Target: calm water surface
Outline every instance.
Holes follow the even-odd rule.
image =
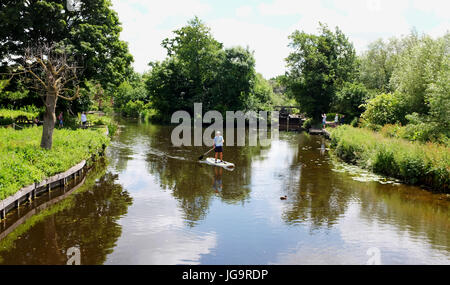
[[[267,147],[225,147],[224,159],[237,165],[233,172],[198,163],[197,159],[208,147],[173,147],[170,142],[171,127],[133,122],[124,122],[120,132],[108,148],[106,164],[98,163],[81,188],[52,205],[38,211],[0,241],[0,264],[66,264],[67,250],[72,247],[80,248],[81,264],[366,264],[371,257],[367,251],[372,248],[379,249],[381,264],[450,264],[450,202],[448,196],[429,193],[419,188],[394,183],[333,161],[322,137],[293,133],[280,133],[280,138]],[[4,224],[0,231],[4,232],[8,225]],[[286,195],[288,200],[279,200]]]

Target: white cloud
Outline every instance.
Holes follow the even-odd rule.
[[[227,47],[239,45],[244,47],[248,47],[253,50],[256,62],[256,70],[261,73],[267,78],[284,73],[284,59],[287,55],[289,51],[287,47],[288,41],[288,31],[285,31],[261,24],[250,23],[243,20],[233,19],[218,19],[207,23],[211,28],[213,34],[216,39],[221,42]]]
[[[429,13],[440,22],[430,30],[421,30],[419,22],[418,30],[438,37],[450,28],[448,12],[450,2],[446,0],[429,0],[425,1],[415,0],[343,0],[321,1],[297,0],[275,0],[271,2],[252,5],[248,4],[235,7],[233,15],[223,15],[210,19],[212,14],[217,15],[222,13],[213,3],[201,0],[174,1],[176,0],[161,1],[113,0],[113,7],[118,13],[123,26],[121,38],[129,43],[130,51],[135,59],[134,67],[139,73],[148,70],[149,61],[162,60],[166,56],[165,51],[160,45],[163,39],[171,36],[172,31],[179,28],[195,15],[204,20],[218,40],[228,47],[236,45],[248,46],[255,51],[256,69],[267,78],[285,73],[285,59],[290,51],[288,47],[288,35],[297,29],[310,33],[317,33],[319,20],[332,28],[338,26],[354,44],[358,52],[364,51],[369,43],[381,37],[386,38],[408,34],[416,23],[407,14],[410,10]],[[294,22],[291,27],[273,25],[279,20],[285,23]],[[289,22],[285,21],[288,16]]]
[[[165,51],[160,45],[163,39],[171,36],[171,32],[178,28],[196,15],[200,17],[211,11],[211,7],[198,0],[190,0],[178,1],[172,0],[158,1],[120,0],[113,0],[113,9],[118,13],[120,22],[122,23],[123,30],[121,34],[121,39],[128,42],[130,51],[134,58],[134,67],[136,71],[143,72],[149,69],[148,64],[151,61],[160,60],[164,59],[166,55]],[[167,28],[162,26],[167,20],[175,19],[180,26],[175,26]]]

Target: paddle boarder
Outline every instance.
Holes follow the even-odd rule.
[[[214,140],[214,145],[213,143],[215,154],[215,161],[217,164],[218,153],[220,157],[220,162],[223,162],[223,147],[224,139],[220,131],[217,131]]]

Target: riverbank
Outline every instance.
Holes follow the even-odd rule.
[[[385,137],[381,134],[367,129],[357,128],[346,125],[334,129],[330,129],[331,139],[331,147],[335,150],[335,154],[344,161],[369,170],[375,173],[385,175],[399,179],[403,182],[408,184],[419,185],[444,193],[449,193],[450,173],[450,148],[442,145],[429,143],[425,144],[414,142],[410,142],[403,139]]]
[[[100,153],[109,142],[109,139],[104,129],[73,130],[65,129],[55,129],[53,136],[53,146],[51,150],[45,150],[40,147],[40,141],[42,133],[42,127],[31,127],[18,131],[11,129],[0,129],[0,200],[14,194],[22,188],[36,182],[39,182],[46,178],[65,171],[84,160],[92,156]]]

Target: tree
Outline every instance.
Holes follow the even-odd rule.
[[[253,54],[248,48],[236,47],[223,49],[223,45],[215,40],[212,36],[209,29],[196,17],[185,26],[178,30],[174,31],[175,37],[170,39],[165,39],[162,44],[166,49],[168,57],[164,61],[151,63],[151,71],[146,75],[145,84],[153,106],[164,120],[170,119],[169,115],[178,110],[184,110],[193,113],[193,103],[202,102],[204,111],[213,110],[223,111],[232,110],[246,110],[255,106],[255,100],[267,100],[263,98],[255,98],[259,93],[254,92],[256,74],[254,69],[255,65]]]
[[[438,76],[444,66],[444,60],[449,57],[450,41],[450,34],[448,33],[443,37],[435,40],[428,36],[424,36],[416,41],[406,50],[399,56],[398,64],[392,74],[391,83],[392,87],[403,95],[403,99],[407,105],[409,110],[422,114],[426,114],[430,111],[427,102],[427,90],[432,83],[436,82]]]
[[[390,79],[396,63],[397,58],[396,49],[393,48],[394,41],[392,40],[387,44],[381,39],[369,44],[368,49],[360,58],[360,79],[368,89],[375,89],[381,92],[387,92],[391,91],[390,86]]]
[[[426,101],[429,108],[429,120],[438,124],[439,129],[448,136],[450,136],[450,120],[449,122],[450,114],[450,59],[448,56],[444,59],[442,69],[436,74],[436,80],[428,86],[427,90]]]
[[[84,72],[80,76],[80,83],[86,80],[96,80],[106,89],[111,89],[127,79],[132,72],[131,63],[133,59],[128,50],[127,44],[119,39],[121,28],[117,13],[111,9],[111,2],[107,0],[88,0],[79,1],[78,9],[67,9],[67,2],[73,1],[57,0],[22,0],[18,1],[1,1],[0,6],[0,65],[4,66],[0,72],[6,72],[5,67],[22,62],[28,47],[35,47],[43,44],[65,46],[69,54],[76,54],[84,59]]]
[[[320,24],[320,35],[308,34],[304,32],[295,31],[289,38],[292,42],[288,45],[294,50],[286,59],[288,68],[286,81],[288,94],[296,99],[301,106],[303,112],[312,117],[318,119],[320,114],[328,111],[333,100],[335,92],[341,88],[345,82],[352,82],[356,76],[356,57],[354,48],[345,35],[337,27],[333,33],[326,25]]]
[[[174,31],[175,37],[171,39],[167,38],[163,40],[162,45],[167,51],[168,57],[173,57],[177,59],[177,67],[182,69],[184,73],[188,76],[190,83],[189,90],[185,90],[185,95],[184,100],[188,100],[191,106],[195,102],[201,102],[209,92],[212,85],[217,74],[217,67],[220,63],[221,59],[221,54],[223,45],[214,39],[209,28],[196,17],[190,20],[186,26]]]
[[[66,88],[76,80],[79,67],[70,63],[67,53],[63,50],[55,48],[54,46],[43,45],[36,48],[30,48],[26,50],[24,62],[14,74],[25,74],[31,77],[34,84],[33,88],[41,95],[44,102],[45,112],[42,137],[40,147],[47,149],[51,149],[52,143],[53,132],[56,120],[55,111],[58,98],[72,101],[79,97],[79,86],[76,84],[76,94],[70,97],[62,95],[70,92],[70,89]]]
[[[368,91],[362,83],[352,83],[346,82],[341,90],[337,91],[335,98],[334,107],[337,112],[345,114],[351,117],[359,117],[363,111],[363,107],[362,106],[368,98]]]
[[[218,81],[214,94],[211,98],[208,108],[218,110],[223,112],[229,110],[245,110],[252,109],[253,105],[251,97],[255,97],[254,88],[256,83],[255,62],[252,52],[241,47],[232,47],[224,50],[222,60],[219,66],[216,76],[216,81]]]

